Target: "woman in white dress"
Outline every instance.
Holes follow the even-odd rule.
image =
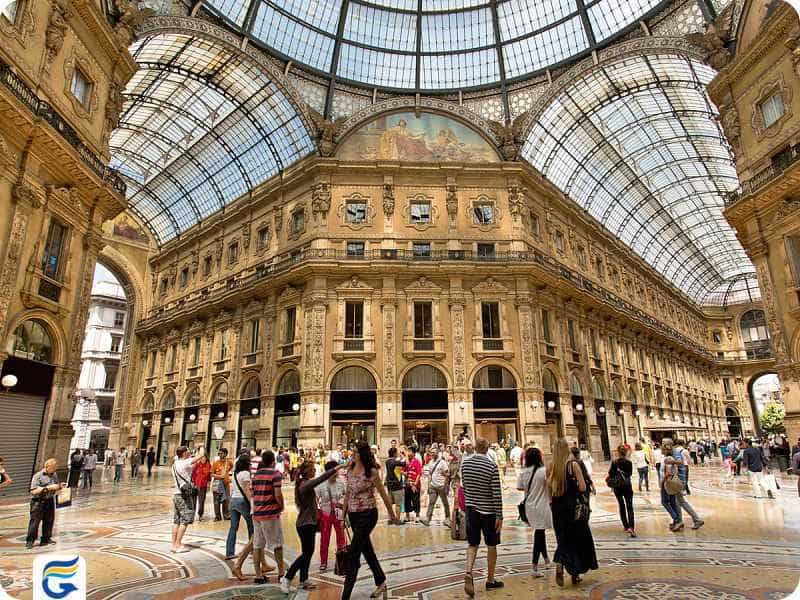
[[[525,467],[518,476],[517,489],[523,491],[524,495],[525,511],[528,524],[533,530],[532,572],[535,577],[541,577],[545,575],[539,571],[538,564],[540,556],[544,559],[545,567],[550,565],[546,547],[545,530],[553,527],[549,493],[546,481],[546,472],[541,452],[538,448],[528,448],[525,454]]]

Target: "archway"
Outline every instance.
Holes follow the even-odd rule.
[[[760,436],[763,435],[760,422],[760,418],[767,404],[774,402],[783,404],[780,380],[776,372],[765,372],[752,377],[748,383],[748,395],[750,402],[753,419],[753,425],[756,435]]]
[[[597,425],[600,431],[601,445],[604,460],[610,460],[611,454],[606,413],[605,396],[605,389],[603,385],[597,377],[592,377],[592,391],[596,414]]]
[[[511,372],[502,366],[493,364],[482,367],[475,375],[472,382],[473,394],[473,407],[475,418],[474,430],[477,437],[485,438],[491,443],[495,442],[499,443],[519,440],[519,417],[516,380]]]
[[[169,450],[170,440],[173,433],[174,422],[175,392],[169,389],[162,398],[160,409],[160,425],[157,448],[157,464],[161,466],[168,465],[171,454]]]
[[[585,400],[582,386],[580,381],[574,373],[570,373],[569,381],[572,409],[573,421],[578,444],[579,447],[589,449],[590,443]]]
[[[434,442],[447,442],[449,437],[448,432],[448,387],[445,375],[436,367],[426,364],[421,364],[411,368],[405,375],[402,382],[402,411],[403,423],[402,436],[407,444],[423,447]]]
[[[191,448],[194,443],[194,439],[197,432],[198,422],[197,424],[200,399],[200,392],[199,388],[196,384],[189,387],[184,397],[183,424],[181,438],[181,445]]]
[[[641,422],[641,413],[636,392],[632,385],[629,389],[629,394],[628,398],[635,426],[633,432],[628,432],[629,436],[634,438],[634,442],[643,437]]]
[[[8,356],[3,363],[2,376],[13,375],[17,378],[17,384],[9,391],[0,391],[0,454],[15,473],[11,487],[4,489],[5,494],[28,494],[30,476],[36,468],[35,461],[42,428],[42,421],[50,394],[56,362],[56,340],[50,327],[43,319],[31,318],[20,322],[7,341],[6,348]]]
[[[227,429],[228,405],[228,383],[224,380],[220,380],[211,393],[211,403],[206,445],[209,457],[215,457],[219,450],[223,445],[224,436]]]
[[[729,436],[736,439],[741,437],[743,430],[741,422],[741,417],[738,412],[734,407],[728,406],[725,410],[725,414]]]
[[[152,435],[152,425],[153,413],[155,405],[154,398],[151,393],[146,393],[142,401],[141,420],[141,428],[139,448],[146,451]]]
[[[256,447],[256,435],[259,428],[261,405],[261,385],[258,376],[253,376],[243,385],[240,397],[240,403],[239,418],[236,449],[239,451],[244,448],[253,449]]]
[[[542,373],[543,395],[545,406],[545,420],[551,449],[555,448],[556,441],[561,435],[562,420],[557,380],[553,373],[548,369],[544,369]]]
[[[300,427],[299,417],[300,411],[300,378],[297,370],[289,370],[280,378],[275,395],[273,425],[273,445],[276,449],[281,448],[297,447],[297,439]]]
[[[354,365],[344,367],[335,374],[331,382],[330,403],[331,445],[341,444],[346,447],[357,441],[366,441],[369,445],[376,444],[377,383],[371,372],[364,367]]]

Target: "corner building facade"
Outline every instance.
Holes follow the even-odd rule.
[[[137,326],[132,378],[142,386],[124,407],[110,443],[137,447],[156,446],[165,458],[181,443],[230,448],[329,445],[361,438],[387,449],[391,441],[447,442],[462,432],[498,441],[536,442],[546,454],[560,434],[586,445],[597,458],[609,457],[614,445],[646,436],[680,435],[718,438],[728,433],[713,355],[705,348],[706,322],[701,310],[528,166],[519,162],[411,162],[310,157],[217,215],[167,244],[150,260],[152,305]]]

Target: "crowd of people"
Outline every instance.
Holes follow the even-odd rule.
[[[413,525],[432,526],[434,511],[441,504],[441,525],[449,528],[452,539],[467,541],[464,589],[469,597],[475,594],[473,569],[482,542],[487,548],[486,590],[504,587],[496,576],[497,548],[502,539],[505,478],[509,473],[516,475],[516,489],[523,493],[518,517],[532,529],[531,573],[538,578],[554,563],[556,585],[565,586],[565,573],[576,586],[586,572],[598,568],[590,524],[590,496],[595,493],[595,464],[588,450],[562,438],[556,441],[547,465],[540,449],[531,444],[493,443],[463,435],[449,444],[434,443],[422,449],[414,442],[402,445],[393,440],[383,459],[378,447],[364,442],[327,448],[262,450],[245,448],[233,460],[225,447],[212,458],[201,448],[179,447],[169,466],[174,484],[172,553],[189,552],[183,540],[188,525],[205,517],[206,498],[210,488],[215,521],[229,520],[225,556],[235,577],[245,580],[242,569],[249,557],[253,562],[256,583],[265,583],[274,571],[283,592],[290,593],[295,576],[301,589],[313,588],[308,576],[315,554],[319,551],[319,572],[328,571],[330,538],[335,536],[334,571],[344,577],[342,599],[349,599],[357,578],[361,556],[371,570],[375,585],[371,598],[386,597],[386,578],[370,538],[379,520],[379,503],[384,505],[390,526]],[[695,530],[705,523],[690,502],[690,469],[717,455],[730,479],[746,471],[755,497],[775,497],[777,482],[770,469],[800,473],[800,441],[791,449],[784,437],[749,440],[645,440],[618,446],[604,479],[617,501],[623,533],[636,538],[634,501],[635,489],[642,495],[658,490],[661,504],[670,517],[669,531],[678,532],[684,529],[683,513],[689,513]],[[32,547],[41,530],[41,545],[51,544],[56,493],[64,486],[91,488],[98,459],[94,450],[72,452],[67,483],[59,482],[53,458],[31,480],[31,513],[26,546]],[[285,482],[292,481],[297,515],[295,522],[301,553],[287,569],[283,559],[284,540],[281,517],[286,505],[282,490]],[[126,464],[134,480],[143,462],[152,473],[155,451],[129,453],[124,449],[107,451],[102,464],[113,469],[115,483],[121,480]],[[0,490],[13,482],[0,458]],[[237,555],[237,537],[243,521],[248,540]],[[552,530],[557,544],[552,554],[547,547],[545,531]]]

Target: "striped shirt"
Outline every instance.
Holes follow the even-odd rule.
[[[251,483],[253,501],[252,510],[252,516],[254,520],[259,521],[280,519],[280,515],[282,510],[275,496],[275,488],[280,488],[282,483],[282,476],[280,472],[270,467],[261,467],[253,477]]]
[[[497,464],[484,454],[476,454],[462,462],[462,483],[467,507],[471,507],[483,514],[494,515],[498,519],[503,519],[502,488]]]

